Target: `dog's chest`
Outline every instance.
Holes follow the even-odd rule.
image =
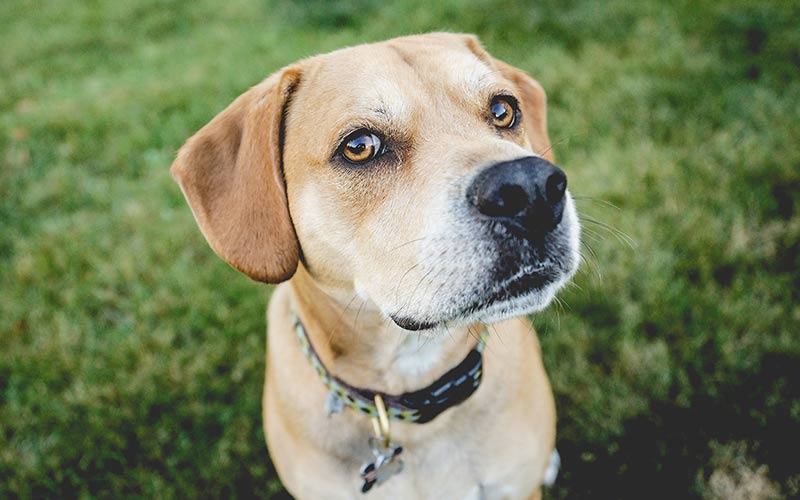
[[[327,456],[323,452],[319,458],[329,464],[327,478],[316,478],[314,483],[326,486],[317,490],[316,486],[305,483],[298,492],[299,498],[403,498],[459,498],[480,500],[527,498],[538,485],[542,463],[541,458],[543,445],[534,434],[524,432],[511,434],[503,433],[488,442],[477,434],[448,433],[446,428],[461,427],[462,422],[450,422],[437,431],[418,429],[419,437],[415,439],[397,436],[396,441],[405,447],[402,454],[403,470],[365,494],[360,494],[361,480],[359,473],[361,466],[372,459],[366,441],[369,435],[343,433],[337,448],[345,453],[336,456],[331,453]]]
[[[518,452],[513,456],[504,456],[478,442],[464,443],[443,440],[435,445],[419,450],[418,455],[409,450],[408,476],[399,480],[396,488],[388,482],[384,485],[387,498],[460,498],[479,500],[491,500],[525,498],[530,494],[535,486],[536,457],[532,450],[537,447],[530,446],[527,451]]]

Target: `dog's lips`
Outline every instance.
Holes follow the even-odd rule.
[[[469,305],[461,309],[459,316],[467,316],[480,311],[500,302],[508,301],[520,297],[542,291],[546,287],[558,279],[558,274],[552,267],[536,266],[523,268],[511,277],[489,287],[485,295],[475,300]]]
[[[420,321],[410,317],[395,315],[390,315],[390,317],[395,324],[406,330],[413,331],[428,330],[436,327],[442,322],[434,322]]]
[[[549,285],[558,280],[559,273],[554,266],[524,266],[511,276],[498,282],[487,285],[487,291],[480,297],[472,301],[469,305],[457,308],[453,314],[433,321],[429,320],[420,320],[412,317],[395,314],[389,315],[393,322],[401,328],[411,331],[431,330],[449,323],[467,318],[500,303],[544,291]]]

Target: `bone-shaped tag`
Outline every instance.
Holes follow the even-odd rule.
[[[384,446],[383,440],[373,437],[369,439],[369,445],[376,460],[367,463],[362,466],[360,473],[363,480],[362,489],[362,493],[367,493],[374,485],[379,485],[403,470],[403,463],[399,456],[403,450],[402,446],[390,442],[388,446]]]

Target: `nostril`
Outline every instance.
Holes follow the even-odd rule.
[[[546,198],[548,203],[555,204],[562,200],[566,190],[567,184],[567,179],[565,174],[559,169],[548,177],[546,181]]]
[[[523,211],[528,203],[528,197],[526,192],[521,186],[514,184],[503,184],[479,200],[478,208],[480,212],[491,217],[508,217],[513,216]]]
[[[515,215],[523,211],[528,204],[528,195],[523,187],[515,184],[510,185],[502,185],[499,191],[499,196],[504,206],[504,215]]]

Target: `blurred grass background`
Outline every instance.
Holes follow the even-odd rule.
[[[295,2],[235,0],[113,1],[3,0],[0,11],[0,497],[230,497],[270,496],[280,489],[263,443],[260,408],[264,353],[264,307],[270,291],[233,272],[208,249],[167,169],[178,146],[240,93],[285,63],[342,46],[431,30],[475,32],[493,54],[531,72],[548,90],[550,135],[585,221],[586,263],[560,305],[535,318],[558,404],[562,474],[548,498],[767,498],[799,495],[800,375],[800,8],[798,2],[545,1],[520,3],[496,0]]]

